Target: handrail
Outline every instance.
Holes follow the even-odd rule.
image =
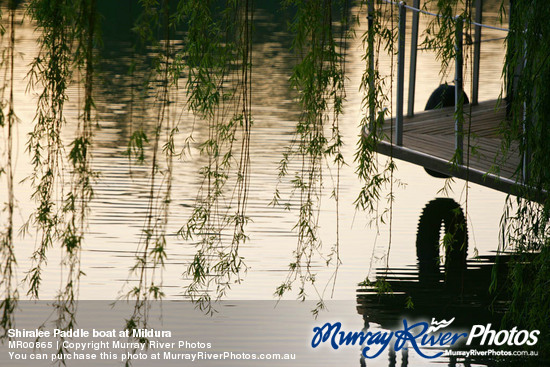
[[[378,0],[384,3],[398,6],[399,10],[398,25],[397,74],[396,112],[394,136],[394,141],[397,146],[403,146],[403,122],[405,49],[406,9],[413,11],[413,25],[411,31],[411,48],[407,115],[410,117],[414,115],[414,106],[416,75],[416,53],[418,49],[417,39],[418,35],[418,13],[436,17],[443,17],[443,15],[420,9],[420,1],[414,0],[414,6],[406,5],[404,1]],[[455,48],[455,137],[455,147],[458,155],[457,160],[462,164],[463,148],[463,110],[459,105],[463,95],[463,29],[466,24],[475,25],[474,62],[474,70],[472,84],[473,91],[471,103],[475,105],[478,101],[479,69],[481,33],[481,27],[503,31],[508,31],[508,29],[488,25],[481,23],[482,17],[482,1],[478,0],[475,3],[476,10],[475,21],[471,21],[460,16],[450,17],[455,24],[456,39]],[[375,0],[369,0],[369,22],[373,14],[372,9]]]
[[[410,10],[424,14],[436,17],[444,17],[443,15],[427,11],[426,10],[407,5],[402,1],[396,2],[398,1],[384,0],[378,0],[388,4],[399,6],[402,2],[404,7]],[[469,20],[464,18],[463,21],[473,25],[485,28],[501,31],[509,32],[510,30],[507,28],[493,26],[474,21]],[[451,19],[456,19],[456,16],[452,16]]]
[[[404,65],[406,17],[406,9],[413,11],[413,24],[411,30],[411,53],[409,79],[408,107],[407,114],[411,118],[414,114],[414,102],[416,75],[416,56],[418,49],[418,13],[436,17],[450,19],[455,22],[455,88],[455,147],[458,165],[463,163],[463,109],[459,102],[463,97],[463,26],[472,24],[475,28],[474,32],[475,42],[469,43],[474,45],[473,60],[472,96],[471,105],[478,104],[479,73],[480,63],[481,28],[505,32],[510,32],[510,28],[498,27],[482,23],[482,0],[475,0],[475,22],[468,18],[464,18],[459,15],[451,17],[421,9],[419,0],[414,0],[415,6],[406,5],[404,1],[380,0],[377,1],[399,7],[398,29],[397,92],[397,108],[395,122],[395,137],[394,144],[399,147],[403,146]],[[523,166],[524,182],[526,182],[529,174],[528,170],[530,154],[528,148],[523,157]],[[373,9],[375,0],[368,0],[369,8],[369,30],[372,31],[372,23]],[[374,57],[372,53],[372,39],[368,45],[370,50],[369,59],[372,66]],[[373,108],[371,106],[370,119],[372,124],[374,113]],[[528,124],[524,122],[524,129],[528,129]]]

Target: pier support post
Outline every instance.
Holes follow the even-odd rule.
[[[473,65],[472,88],[472,99],[471,103],[474,105],[478,105],[478,98],[480,66],[480,59],[481,37],[481,26],[475,24],[474,29],[474,46]],[[475,7],[476,10],[475,15],[475,22],[481,25],[482,19],[482,12],[483,4],[482,0],[475,0]]]
[[[375,97],[374,84],[374,70],[375,66],[374,53],[374,39],[375,35],[374,22],[374,0],[368,0],[368,31],[367,37],[368,57],[368,61],[369,73],[370,77],[368,83],[368,89],[369,117],[369,130],[372,130],[374,127],[375,115],[375,106],[374,101]]]
[[[397,109],[395,131],[395,144],[399,146],[403,146],[403,115],[404,93],[404,75],[405,53],[406,16],[406,9],[405,4],[402,0],[399,4],[398,39],[397,82],[397,88],[396,105]]]
[[[412,14],[411,38],[410,59],[409,80],[408,99],[408,105],[407,116],[411,117],[414,116],[415,89],[416,77],[417,55],[418,42],[419,20],[419,11],[413,11]],[[420,10],[420,0],[413,0],[413,7]]]
[[[523,153],[522,162],[522,177],[524,185],[529,183],[531,177],[530,173],[531,151],[529,137],[530,123],[531,125],[530,117],[528,114],[528,108],[527,103],[534,103],[531,101],[537,101],[536,96],[537,92],[535,88],[533,91],[533,100],[528,102],[524,100],[523,107],[523,143],[525,148]],[[523,46],[523,67],[525,67],[527,62],[527,45],[525,40]]]
[[[455,148],[457,156],[457,164],[463,164],[463,123],[464,119],[463,110],[463,101],[464,103],[463,91],[463,18],[458,16],[456,17],[455,48],[455,124]]]

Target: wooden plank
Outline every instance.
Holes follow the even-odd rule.
[[[476,106],[466,105],[464,110],[465,114],[464,128],[466,132],[463,142],[468,143],[468,132],[470,136],[470,142],[468,166],[464,165],[455,166],[449,163],[455,153],[454,146],[454,107],[443,108],[436,110],[420,112],[411,117],[405,117],[403,123],[403,146],[399,147],[391,143],[390,132],[395,119],[386,120],[382,132],[387,135],[386,139],[380,143],[377,149],[379,153],[389,155],[391,150],[395,158],[404,160],[444,174],[463,179],[467,178],[473,182],[502,191],[509,193],[516,192],[518,186],[515,181],[515,174],[521,162],[520,156],[511,153],[503,164],[501,148],[502,139],[499,133],[501,125],[505,118],[505,106],[497,106],[497,100],[481,102]],[[516,152],[520,149],[515,144],[510,151]],[[478,154],[471,153],[474,149]]]

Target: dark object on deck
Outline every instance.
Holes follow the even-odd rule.
[[[439,268],[440,260],[440,233],[441,225],[444,225],[444,237],[443,241],[445,254],[445,277],[446,283],[450,286],[455,285],[456,281],[460,279],[466,266],[466,261],[468,241],[466,221],[463,211],[459,204],[451,198],[436,198],[428,203],[423,210],[419,220],[416,244],[417,256],[419,268],[419,278],[421,282],[426,281],[437,281],[440,272]]]
[[[425,111],[439,108],[455,106],[455,86],[446,84],[442,84],[431,94],[425,107]],[[467,95],[463,92],[464,105],[469,104],[469,100]]]
[[[442,84],[431,94],[425,107],[425,111],[430,110],[446,107],[450,107],[455,106],[455,86],[446,84]],[[451,177],[442,173],[425,168],[425,171],[430,175],[437,178],[447,178]],[[464,105],[469,104],[469,100],[467,95],[463,92]]]

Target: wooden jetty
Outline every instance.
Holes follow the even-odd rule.
[[[402,146],[391,142],[391,132],[395,119],[387,120],[383,129],[385,139],[379,142],[377,149],[379,153],[419,165],[435,172],[462,179],[508,193],[513,192],[516,184],[515,174],[520,162],[520,157],[517,151],[517,147],[511,147],[506,160],[502,160],[501,147],[502,140],[499,134],[500,125],[505,119],[505,105],[499,106],[495,100],[480,103],[476,105],[464,105],[463,155],[462,164],[451,163],[456,151],[455,144],[455,112],[454,107],[450,107],[417,113],[412,117],[404,117],[402,129]],[[470,134],[469,145],[467,138]]]
[[[430,16],[440,16],[421,9],[419,0],[413,0],[413,6],[390,0],[378,0],[399,7],[398,32],[396,94],[396,116],[385,122],[382,133],[383,137],[376,148],[379,153],[420,165],[429,170],[442,174],[463,179],[507,193],[520,194],[519,188],[528,176],[529,172],[521,167],[528,167],[528,155],[520,156],[518,145],[510,147],[506,157],[502,157],[501,150],[502,139],[498,133],[499,129],[506,116],[506,106],[504,101],[500,107],[496,100],[480,102],[478,100],[481,36],[481,29],[487,27],[507,33],[508,29],[481,24],[483,0],[475,0],[474,42],[472,92],[471,104],[463,106],[462,111],[456,107],[450,107],[418,113],[414,113],[414,106],[416,75],[416,63],[418,43],[418,18],[420,13]],[[455,77],[454,81],[455,99],[455,106],[459,105],[463,95],[463,29],[465,20],[455,16]],[[406,12],[411,12],[412,16],[407,113],[404,117],[405,61]],[[367,60],[370,67],[374,67],[373,35],[369,34],[368,40],[370,46]],[[370,21],[374,15],[374,0],[369,0],[369,32],[375,31]],[[369,110],[369,120],[373,122],[377,113],[372,106]],[[363,135],[368,135],[368,126],[364,128]],[[374,88],[371,80],[369,87]]]

